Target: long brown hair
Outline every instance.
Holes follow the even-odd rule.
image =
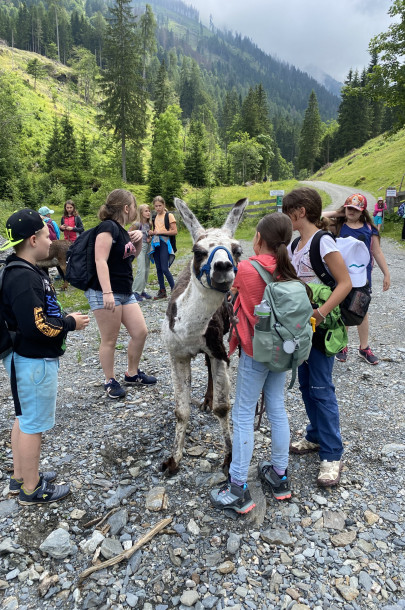
[[[64,205],[63,216],[66,217],[64,216],[68,217],[69,215],[66,209],[66,205],[68,205],[68,204],[73,206],[73,210],[72,214],[73,216],[77,216],[78,214],[78,212],[74,203],[72,200],[67,200]]]
[[[273,253],[276,259],[276,268],[273,274],[274,281],[284,281],[293,280],[300,281],[305,287],[309,298],[312,299],[312,291],[306,284],[299,279],[289,257],[287,247],[291,240],[293,230],[291,220],[286,214],[275,212],[263,217],[259,222],[256,229],[266,244],[268,249]]]
[[[297,212],[300,208],[304,207],[306,211],[306,217],[310,223],[315,225],[318,229],[327,230],[330,221],[322,217],[322,199],[316,190],[308,187],[302,187],[293,190],[285,196],[284,195],[282,209],[283,213],[289,216],[293,215],[296,210]]]
[[[337,215],[333,220],[334,226],[333,232],[338,236],[339,236],[343,225],[346,221],[345,206],[343,205],[336,211]],[[372,218],[366,208],[361,213],[359,217],[359,221],[378,230]],[[378,239],[380,240],[380,235],[378,235]]]
[[[136,207],[136,200],[134,195],[130,191],[123,189],[114,189],[107,197],[106,203],[102,205],[98,212],[98,216],[101,221],[108,220],[115,220],[119,223],[122,219],[125,205],[129,206],[134,202]]]

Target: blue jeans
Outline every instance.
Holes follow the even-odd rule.
[[[171,289],[173,289],[174,285],[174,280],[172,275],[169,269],[169,260],[168,247],[166,243],[161,238],[159,247],[156,248],[154,252],[154,259],[156,266],[157,275],[160,289],[163,290],[165,289],[164,276],[166,277]]]
[[[298,367],[298,375],[300,387],[308,418],[310,422],[307,427],[306,440],[320,445],[319,455],[321,460],[336,461],[341,459],[343,448],[340,431],[338,406],[335,393],[335,388],[332,381],[332,373],[335,356],[329,357],[312,347],[308,360]]]
[[[266,413],[271,425],[271,464],[277,468],[286,469],[288,464],[290,433],[288,420],[284,405],[284,389],[286,373],[273,373],[262,363],[256,361],[245,353],[242,348],[238,369],[235,401],[232,411],[233,435],[232,461],[229,472],[234,479],[241,482],[247,482],[248,471],[254,448],[254,422],[256,405],[262,389],[264,393]]]

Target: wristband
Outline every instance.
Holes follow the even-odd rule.
[[[321,313],[319,308],[315,311],[317,311],[324,321],[326,318],[327,317],[323,315],[322,312]]]
[[[104,295],[109,294],[113,294],[113,291],[109,291],[107,292],[103,292],[102,294]]]

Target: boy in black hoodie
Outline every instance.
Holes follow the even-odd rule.
[[[35,210],[23,209],[11,215],[6,224],[8,241],[2,246],[1,251],[14,246],[15,253],[7,258],[2,290],[2,314],[10,330],[15,332],[13,350],[4,360],[5,368],[10,376],[16,413],[16,418],[11,435],[14,471],[10,481],[10,493],[19,493],[19,503],[25,505],[50,503],[64,498],[70,491],[69,485],[51,485],[56,476],[55,472],[39,473],[39,464],[42,432],[52,428],[55,420],[55,414],[59,358],[65,351],[65,340],[68,331],[85,329],[89,321],[88,316],[77,312],[64,316],[57,301],[55,291],[45,272],[36,266],[37,262],[47,258],[51,242],[48,228]]]

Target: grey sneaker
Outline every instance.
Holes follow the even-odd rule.
[[[67,496],[70,492],[70,488],[69,484],[61,485],[54,485],[40,478],[39,484],[32,494],[27,494],[22,486],[19,492],[19,496],[18,500],[20,505],[47,504],[61,500]]]
[[[14,494],[18,494],[24,481],[16,479],[12,476],[9,482],[9,493]],[[55,480],[57,475],[55,471],[45,472],[46,473],[39,472],[40,479],[44,480],[49,483]]]
[[[360,357],[364,359],[365,361],[371,365],[376,365],[379,363],[379,359],[375,356],[369,346],[366,347],[368,348],[363,349],[362,350],[360,346],[358,352]]]
[[[230,482],[230,477],[227,482],[220,488],[214,489],[210,492],[210,500],[214,507],[218,509],[231,509],[240,514],[245,514],[252,510],[255,506],[255,504],[252,499],[247,484],[240,486]]]
[[[286,500],[291,498],[291,494],[287,469],[284,476],[280,476],[275,472],[271,463],[264,461],[258,464],[258,474],[261,479],[271,490],[275,499],[280,500]]]
[[[318,451],[320,447],[319,444],[311,442],[304,438],[297,441],[290,443],[290,448],[289,446],[290,453],[301,455],[309,453]]]
[[[333,486],[338,484],[340,480],[343,464],[342,460],[336,461],[332,461],[322,460],[321,462],[319,474],[317,480],[317,485],[324,487],[328,487]]]

